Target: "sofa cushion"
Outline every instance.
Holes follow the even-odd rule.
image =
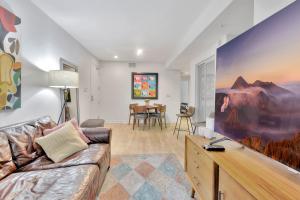
[[[40,145],[35,142],[36,139],[43,136],[43,130],[40,126],[36,126],[36,131],[33,138],[32,137],[33,141],[33,149],[37,152],[35,153],[39,156],[37,157],[44,155],[45,153]]]
[[[95,165],[81,165],[77,166],[62,168],[27,172],[15,173],[5,178],[0,181],[0,199],[8,199],[6,200],[14,199],[18,200],[19,199],[52,200],[78,200],[95,199],[98,192],[102,183],[100,181],[102,176],[105,177],[105,174],[100,174],[99,168]]]
[[[111,141],[112,134],[112,130],[109,128],[101,127],[98,127],[94,128],[82,128],[82,130],[85,136],[89,139],[91,144],[96,143],[105,143],[109,144]]]
[[[34,126],[35,126],[37,130],[33,141],[35,141],[35,139],[43,136],[44,134],[43,135],[44,130],[53,128],[57,126],[55,122],[48,116],[45,116],[40,118],[36,120],[35,120],[30,124]],[[33,146],[36,151],[39,157],[40,156],[45,154],[41,146],[39,145],[35,142],[33,142]]]
[[[110,157],[110,149],[108,144],[92,144],[86,149],[78,152],[58,163],[55,163],[45,156],[42,156],[37,159],[33,162],[23,167],[18,170],[20,172],[33,171],[37,170],[52,169],[57,168],[74,166],[78,165],[93,164],[98,165],[102,170],[102,168],[106,169],[109,167]]]
[[[30,125],[24,124],[24,125],[9,127],[11,128],[6,128],[2,130],[6,135],[9,141],[11,147],[12,155],[13,160],[17,167],[20,167],[30,162],[35,159],[39,156],[35,148],[34,147],[34,142],[33,142],[36,137],[38,137],[36,127]]]
[[[84,135],[82,131],[79,127],[77,120],[74,118],[69,121],[70,122],[71,122],[74,127],[77,131],[82,140],[83,140],[87,143],[90,143],[90,140]],[[44,135],[46,135],[50,134],[64,126],[66,123],[67,122],[60,124],[55,127],[54,127],[51,129],[45,129],[43,132]]]
[[[50,129],[54,127],[58,125],[48,116],[44,116],[46,117],[42,117],[35,121],[35,125],[39,126],[43,129],[41,130]]]
[[[74,127],[71,122],[67,122],[64,126],[50,134],[46,136],[36,139],[35,142],[39,144],[43,149],[48,157],[55,162],[59,162],[75,153],[84,149],[88,148],[88,146],[80,137],[77,131]]]
[[[16,170],[16,167],[12,160],[12,156],[9,144],[8,139],[5,133],[1,132],[0,133],[0,180],[12,173]]]
[[[104,127],[105,120],[101,119],[88,119],[81,123],[80,127],[88,128],[103,127]]]

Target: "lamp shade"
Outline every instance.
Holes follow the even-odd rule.
[[[49,71],[48,78],[49,87],[62,88],[78,88],[79,86],[79,76],[78,72],[67,71],[61,70],[51,70],[53,71]]]

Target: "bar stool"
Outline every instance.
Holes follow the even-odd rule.
[[[195,107],[189,106],[186,113],[184,113],[176,114],[177,118],[176,124],[173,132],[173,136],[175,133],[175,131],[178,131],[177,136],[177,140],[179,136],[179,132],[181,131],[185,131],[189,133],[190,134],[194,131],[189,129],[191,128],[192,130],[192,125],[191,116],[192,118],[195,112]],[[182,118],[185,118],[187,123],[188,129],[181,129],[181,124]],[[178,123],[179,120],[179,127],[177,127]]]
[[[193,136],[195,134],[197,129],[200,127],[205,127],[206,123],[205,125],[205,122],[193,122],[192,124]]]

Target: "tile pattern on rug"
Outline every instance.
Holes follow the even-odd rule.
[[[147,155],[112,156],[111,167],[108,173],[102,188],[98,199],[101,200],[191,200],[190,196],[191,192],[191,186],[187,179],[183,169],[181,165],[174,154],[151,154]]]

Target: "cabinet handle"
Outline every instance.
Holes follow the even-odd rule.
[[[197,148],[194,148],[194,150],[196,153],[196,155],[200,155],[200,153]]]
[[[218,200],[224,200],[224,192],[220,191],[218,191]]]

